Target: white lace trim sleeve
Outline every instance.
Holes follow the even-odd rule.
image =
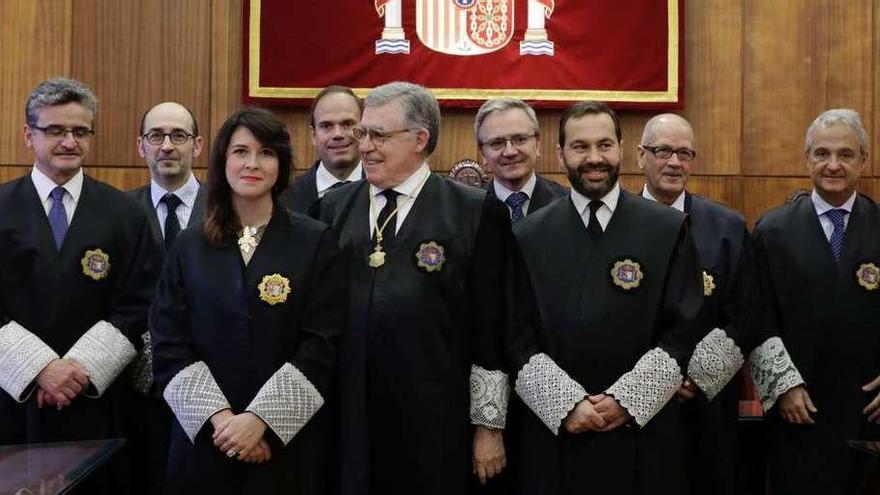
[[[688,366],[688,375],[705,394],[709,402],[721,391],[744,363],[744,358],[740,349],[724,330],[716,327],[704,337],[696,346]]]
[[[574,407],[588,395],[584,388],[574,380],[547,355],[543,353],[532,355],[527,364],[518,373],[514,388],[524,402],[556,436],[562,422]]]
[[[765,411],[772,408],[779,396],[795,386],[802,385],[804,381],[787,351],[782,340],[778,337],[771,337],[755,349],[749,357],[749,370],[760,398],[761,404]]]
[[[285,445],[289,442],[302,427],[308,422],[324,403],[324,399],[319,392],[301,371],[289,363],[285,363],[280,369],[273,374],[261,388],[246,409],[260,417],[272,430]]]
[[[195,438],[207,420],[217,412],[231,407],[205,362],[199,361],[187,366],[177,373],[170,381],[164,391],[163,396],[189,439],[194,443]]]
[[[87,390],[83,395],[93,398],[100,397],[137,354],[135,347],[119,330],[107,321],[101,320],[84,333],[68,351],[64,358],[73,360],[82,365],[88,373],[90,382],[94,386],[94,390]]]
[[[658,347],[647,352],[641,357],[632,370],[621,376],[612,386],[607,389],[606,393],[613,396],[628,412],[640,427],[648,423],[653,416],[657,414],[674,395],[680,386],[683,379],[679,365],[665,350]]]
[[[509,397],[510,393],[507,374],[497,370],[488,370],[476,365],[472,365],[470,379],[470,416],[472,424],[486,426],[492,428],[501,429],[505,428]]]
[[[24,402],[30,395],[34,388],[34,381],[41,371],[53,360],[59,358],[58,354],[38,337],[14,321],[0,327],[0,387],[18,402]]]

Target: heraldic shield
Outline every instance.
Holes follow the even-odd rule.
[[[514,29],[514,0],[416,0],[416,28],[419,39],[427,48],[442,53],[459,56],[479,55],[494,52],[504,47],[511,41]]]

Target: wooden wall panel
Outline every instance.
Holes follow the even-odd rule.
[[[210,123],[205,134],[208,141],[208,152],[204,153],[202,163],[206,163],[210,152],[211,140],[227,117],[240,106],[242,94],[242,27],[242,0],[214,0],[211,5],[210,59],[211,63],[210,86]]]
[[[873,11],[874,26],[873,27],[873,60],[874,74],[873,72],[874,83],[873,102],[875,106],[880,104],[880,0],[874,0]],[[873,113],[873,133],[872,131],[873,142],[871,149],[874,176],[880,177],[880,159],[873,158],[880,152],[880,113],[875,109]],[[878,196],[872,196],[876,199],[880,199]]]
[[[143,163],[137,154],[135,141],[139,131],[138,125],[143,112],[155,103],[168,100],[178,101],[190,107],[201,122],[208,122],[211,83],[210,62],[210,0],[157,0],[148,2],[109,0],[76,0],[72,21],[72,35],[71,74],[91,86],[100,100],[96,129],[98,134],[90,163],[100,166],[139,166]]]
[[[25,122],[24,109],[28,94],[40,82],[46,78],[69,73],[69,57],[71,46],[71,0],[2,0],[0,4],[0,90],[0,164],[23,164],[32,163],[32,158],[24,143],[22,130]]]
[[[815,115],[827,108],[843,106],[858,109],[869,123],[873,121],[872,102],[873,80],[871,61],[876,50],[873,44],[872,0],[849,0],[845,2],[830,2],[823,0],[744,0],[744,32],[743,105],[743,173],[747,175],[800,175],[804,173],[801,164],[804,131]]]

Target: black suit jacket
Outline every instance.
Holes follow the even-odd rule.
[[[164,238],[161,227],[152,201],[150,184],[128,191],[129,195],[138,201],[141,206],[146,208],[147,216],[154,238],[158,241],[161,246],[161,251],[164,255]],[[206,200],[206,194],[201,184],[200,184],[188,225],[194,225],[203,221],[205,216]]]
[[[537,181],[534,190],[530,199],[529,208],[527,213],[531,214],[546,206],[554,200],[568,194],[568,189],[552,180],[546,179],[536,173],[536,177]],[[487,184],[488,195],[493,198],[497,198],[494,187],[494,179]]]
[[[318,199],[316,184],[316,172],[321,160],[317,160],[309,169],[307,173],[296,178],[287,188],[279,198],[282,205],[292,211],[303,214],[309,214],[314,204]]]

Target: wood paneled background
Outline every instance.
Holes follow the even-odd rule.
[[[752,223],[762,211],[781,203],[793,189],[810,187],[802,156],[804,130],[817,113],[831,107],[851,107],[860,112],[872,137],[872,150],[880,149],[880,113],[874,110],[874,100],[880,101],[880,0],[686,0],[686,106],[682,112],[696,128],[699,153],[690,189],[739,209]],[[33,160],[23,142],[24,105],[28,93],[41,79],[62,74],[85,81],[96,93],[100,101],[93,154],[87,167],[88,173],[126,189],[146,183],[149,175],[136,153],[135,142],[141,112],[158,101],[177,100],[193,108],[208,141],[227,116],[241,104],[242,0],[1,0],[0,5],[0,155],[0,182],[28,172]],[[431,161],[435,170],[448,170],[457,159],[479,157],[472,133],[473,110],[446,110],[438,149]],[[650,112],[627,111],[622,113],[626,153],[622,181],[625,187],[636,191],[642,183],[635,160],[635,147]],[[308,109],[282,107],[276,109],[291,127],[299,170],[306,169],[315,157],[308,135]],[[564,183],[565,179],[554,157],[559,111],[540,111],[543,162],[540,171]],[[876,198],[880,192],[880,167],[872,165],[861,182],[861,189]],[[196,164],[202,168],[206,162],[205,154]]]

